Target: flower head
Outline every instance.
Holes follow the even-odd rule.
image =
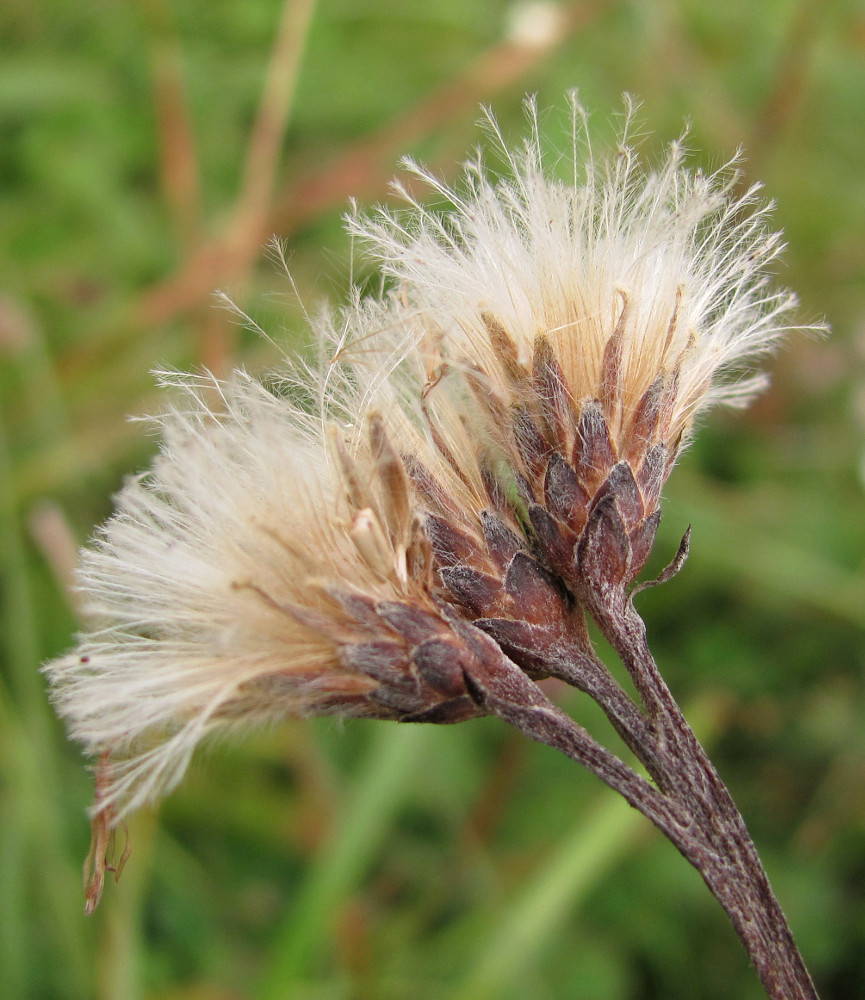
[[[77,650],[47,666],[58,710],[90,755],[111,760],[95,807],[117,817],[175,785],[197,744],[212,730],[287,716],[317,714],[451,721],[478,713],[465,691],[461,669],[475,654],[454,631],[430,592],[432,549],[412,506],[409,477],[380,417],[371,411],[348,438],[333,425],[328,429],[285,396],[239,373],[227,385],[194,378],[166,378],[186,399],[161,418],[162,450],[151,471],[128,482],[117,497],[117,511],[82,555],[80,575],[90,630],[81,636]]]
[[[519,494],[522,517],[553,569],[577,585],[576,548],[593,510],[616,497],[616,510],[601,507],[616,520],[627,565],[622,576],[632,580],[648,556],[658,518],[660,490],[699,413],[714,403],[743,404],[766,383],[763,375],[746,373],[749,364],[772,348],[787,328],[795,296],[771,286],[767,271],[782,247],[780,235],[767,228],[768,205],[761,203],[756,185],[740,193],[738,172],[729,165],[710,175],[687,168],[682,142],[675,142],[656,171],[645,168],[629,141],[630,105],[619,147],[608,160],[595,160],[589,148],[584,113],[573,99],[573,176],[561,181],[545,166],[535,105],[528,104],[531,132],[520,153],[510,153],[493,120],[489,120],[509,166],[505,176],[492,175],[479,156],[468,164],[463,185],[453,190],[419,167],[409,164],[449,204],[441,212],[422,206],[401,186],[410,211],[353,221],[354,231],[368,241],[399,288],[403,327],[414,323],[420,348],[428,351],[428,368],[440,374],[427,402],[433,410],[436,394],[450,397],[440,408],[442,436],[470,425],[476,446],[499,471],[504,491]]]
[[[452,189],[421,168],[408,163],[451,206],[439,212],[421,205],[400,184],[396,187],[410,203],[410,212],[354,222],[355,231],[367,240],[410,304],[445,343],[449,359],[480,366],[500,388],[510,391],[514,364],[530,373],[539,335],[547,341],[574,401],[607,396],[616,444],[621,444],[643,397],[661,375],[677,378],[666,441],[673,446],[691,426],[698,411],[715,402],[742,403],[766,383],[762,375],[740,378],[742,366],[768,351],[788,328],[795,295],[771,287],[766,270],[783,247],[780,235],[766,227],[770,205],[760,202],[758,184],[738,193],[739,174],[731,163],[709,175],[688,167],[682,141],[674,142],[657,170],[647,169],[628,137],[633,111],[630,105],[618,150],[606,160],[592,158],[582,111],[574,98],[572,178],[562,181],[545,165],[535,105],[528,104],[531,133],[520,153],[510,153],[491,118],[490,123],[508,164],[506,176],[495,176],[478,157],[468,163],[462,188]]]
[[[544,165],[535,109],[530,106],[531,134],[520,155],[508,155],[510,176],[495,178],[475,159],[460,193],[421,173],[452,205],[440,214],[413,202],[410,214],[351,223],[372,246],[395,284],[380,299],[355,296],[340,315],[318,322],[321,363],[291,367],[268,387],[240,372],[225,384],[206,378],[163,376],[180,398],[159,422],[163,445],[152,470],[122,488],[116,513],[82,556],[80,575],[90,625],[75,651],[47,666],[57,708],[88,752],[102,761],[96,810],[112,820],[177,783],[200,739],[213,730],[293,714],[333,713],[405,720],[456,721],[484,710],[471,677],[506,651],[529,673],[545,671],[539,651],[569,634],[588,644],[581,613],[597,590],[623,592],[645,563],[658,522],[660,490],[699,412],[713,402],[742,403],[761,383],[761,376],[738,378],[744,364],[769,349],[783,332],[793,296],[769,288],[765,270],[781,248],[753,189],[737,194],[735,173],[726,168],[708,176],[687,168],[678,142],[655,173],[643,169],[626,138],[608,163],[577,157],[584,117],[574,102],[574,166],[570,182],[554,179]]]

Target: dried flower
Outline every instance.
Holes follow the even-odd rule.
[[[625,649],[626,589],[646,562],[657,529],[661,488],[700,411],[713,402],[741,403],[762,385],[762,377],[734,375],[779,338],[794,297],[768,288],[765,270],[780,249],[753,188],[740,195],[730,167],[707,177],[687,169],[677,142],[656,174],[643,171],[625,132],[617,156],[606,166],[576,152],[586,123],[573,101],[574,173],[570,184],[553,179],[544,168],[536,109],[529,105],[532,132],[520,156],[508,154],[509,176],[495,180],[476,159],[468,167],[464,194],[417,170],[453,207],[438,214],[411,200],[411,214],[352,221],[352,228],[373,246],[394,286],[379,299],[354,297],[341,314],[317,322],[320,363],[290,366],[267,386],[238,371],[229,381],[162,374],[179,399],[159,421],[163,444],[153,469],[122,488],[116,513],[82,556],[80,574],[89,626],[75,651],[46,666],[58,711],[98,765],[89,907],[95,906],[113,852],[113,830],[126,813],[177,784],[199,742],[211,731],[292,715],[336,714],[408,721],[452,722],[491,712],[583,762],[666,830],[677,827],[668,801],[549,703],[529,678],[556,673],[595,698],[656,781],[668,779],[657,734],[593,653],[583,613],[588,610],[623,657],[649,713],[668,711],[636,654]]]
[[[323,426],[289,399],[240,374],[226,386],[190,378],[163,378],[185,392],[187,404],[161,417],[162,448],[151,472],[129,482],[117,496],[117,512],[82,556],[80,575],[91,631],[81,636],[78,649],[48,666],[56,707],[91,756],[110,756],[111,780],[104,777],[94,810],[112,810],[112,822],[179,781],[195,746],[210,730],[285,716],[330,713],[381,718],[452,721],[480,711],[466,695],[461,669],[476,653],[455,634],[430,594],[432,550],[412,509],[409,480],[380,418],[374,414],[358,423],[367,433],[346,444],[334,428],[328,452]],[[218,408],[204,401],[218,389]]]
[[[773,1000],[816,1000],[816,992],[735,805],[670,693],[652,657],[630,587],[654,543],[662,487],[701,410],[714,402],[743,403],[763,382],[736,374],[783,334],[793,296],[769,288],[765,270],[781,247],[753,188],[740,195],[731,168],[706,176],[686,169],[678,142],[655,174],[640,168],[625,129],[618,155],[606,165],[576,155],[585,119],[573,100],[574,176],[567,184],[545,172],[535,108],[530,104],[531,135],[520,157],[507,154],[511,176],[496,181],[474,160],[461,195],[419,171],[453,206],[439,215],[415,203],[412,214],[351,223],[374,246],[395,286],[378,300],[355,297],[339,317],[317,324],[322,363],[290,368],[268,387],[239,372],[224,385],[207,378],[163,376],[186,399],[161,418],[162,450],[151,471],[123,487],[115,514],[82,558],[80,575],[91,625],[76,651],[47,666],[59,712],[97,763],[92,848],[86,867],[88,911],[96,905],[108,870],[120,874],[129,845],[117,857],[115,828],[126,812],[177,783],[199,741],[212,730],[294,714],[335,713],[405,721],[453,722],[488,712],[583,764],[656,824],[697,869],[725,909]],[[638,774],[550,702],[533,680],[546,674],[559,676],[593,698],[649,775]],[[591,649],[586,616],[592,617],[630,674],[636,699]],[[687,539],[659,582],[670,578],[687,554]]]
[[[582,616],[561,581],[582,600],[588,583],[622,586],[639,573],[655,536],[661,487],[700,409],[716,401],[740,403],[762,384],[760,376],[730,382],[729,373],[776,342],[794,297],[767,288],[765,269],[781,247],[778,236],[767,231],[755,188],[735,194],[736,173],[727,168],[707,177],[684,168],[681,143],[674,144],[658,173],[644,172],[624,133],[618,155],[607,165],[578,155],[584,115],[574,100],[574,176],[565,184],[545,171],[535,107],[528,105],[532,132],[519,157],[506,152],[511,175],[497,180],[473,160],[461,195],[419,171],[454,206],[440,215],[411,200],[411,215],[352,222],[397,283],[380,301],[355,299],[336,322],[324,318],[317,327],[325,362],[285,373],[272,390],[240,373],[228,384],[164,376],[188,401],[161,418],[162,452],[150,473],[129,483],[119,495],[117,512],[82,558],[80,577],[92,626],[76,651],[48,666],[57,708],[90,754],[110,756],[112,772],[95,808],[121,814],[176,783],[200,739],[213,728],[282,715],[332,712],[381,717],[462,717],[476,713],[456,670],[436,679],[418,664],[419,641],[461,645],[441,601],[485,626],[531,672],[531,642],[570,628]],[[530,634],[506,628],[505,621],[532,625]],[[419,640],[408,620],[425,623]]]
[[[409,164],[451,206],[439,212],[423,206],[400,186],[410,211],[351,221],[354,231],[370,244],[399,289],[398,319],[390,327],[413,328],[428,371],[438,373],[423,391],[442,439],[470,434],[476,461],[495,473],[512,516],[522,523],[533,546],[576,593],[584,589],[594,559],[584,550],[599,521],[604,521],[606,576],[597,585],[626,585],[639,573],[650,551],[659,517],[659,493],[701,410],[717,402],[743,406],[766,382],[761,374],[746,374],[747,365],[772,348],[787,328],[795,296],[770,286],[766,270],[782,247],[779,234],[770,232],[757,185],[738,193],[739,173],[730,164],[708,176],[686,167],[682,141],[674,143],[657,171],[646,171],[628,140],[633,111],[629,104],[618,153],[607,162],[592,159],[582,109],[573,98],[573,175],[569,183],[555,179],[545,167],[535,106],[528,104],[531,133],[520,154],[511,154],[491,117],[490,124],[509,168],[505,177],[492,176],[479,157],[469,163],[463,188],[452,190],[420,167]]]

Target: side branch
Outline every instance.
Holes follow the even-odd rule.
[[[692,818],[691,844],[669,837],[698,871],[729,917],[759,975],[767,995],[774,1000],[817,1000],[817,993],[744,822],[726,786],[691,729],[659,671],[648,646],[645,625],[630,600],[623,596],[619,602],[591,610],[600,628],[631,674],[641,678],[641,690],[651,691],[648,707],[653,725],[646,732],[655,739],[655,746],[647,745],[638,757],[659,770],[659,779],[668,799],[676,802],[683,814]]]
[[[484,658],[484,667],[466,676],[466,685],[472,698],[483,710],[498,717],[536,741],[552,747],[584,766],[646,816],[685,852],[697,850],[699,845],[690,832],[690,819],[675,800],[665,795],[597,741],[585,730],[550,701],[536,684],[519,668],[494,648],[497,656]]]

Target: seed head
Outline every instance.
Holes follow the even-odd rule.
[[[573,177],[557,180],[543,161],[536,108],[529,106],[530,136],[519,154],[510,154],[496,131],[510,171],[496,178],[475,158],[458,192],[415,168],[451,206],[439,213],[410,200],[410,213],[352,221],[352,229],[373,246],[393,284],[381,298],[354,298],[340,314],[318,321],[319,363],[292,366],[266,386],[239,371],[225,385],[206,378],[162,376],[177,400],[161,420],[162,450],[151,471],[129,482],[117,497],[117,512],[82,555],[80,576],[89,624],[75,651],[47,666],[56,705],[73,734],[100,763],[96,812],[105,826],[178,782],[196,745],[211,731],[285,716],[329,713],[403,720],[454,721],[484,712],[475,678],[506,651],[530,674],[544,671],[541,651],[574,634],[588,645],[581,612],[609,593],[622,593],[645,563],[657,528],[661,488],[700,411],[715,402],[742,403],[762,384],[762,376],[742,373],[784,333],[793,295],[769,287],[766,271],[781,247],[754,187],[741,194],[730,166],[707,176],[686,167],[681,142],[673,145],[657,171],[643,169],[624,128],[620,148],[608,162],[592,159],[581,108],[573,101]]]
[[[112,824],[148,798],[163,794],[180,779],[197,744],[212,731],[294,715],[327,714],[448,723],[479,712],[466,693],[463,674],[479,651],[453,630],[432,592],[432,550],[411,498],[409,477],[380,416],[371,411],[348,436],[334,425],[328,430],[288,398],[239,373],[227,385],[194,378],[164,377],[186,399],[161,418],[162,450],[151,471],[128,482],[117,497],[117,511],[82,555],[79,575],[90,629],[80,636],[78,649],[48,665],[56,707],[91,757],[103,759],[96,811],[110,813]]]
[[[492,117],[488,121],[507,163],[506,176],[495,176],[478,157],[468,163],[462,185],[452,189],[418,166],[408,165],[449,204],[439,212],[423,206],[400,186],[410,210],[352,221],[354,231],[370,243],[399,290],[399,329],[414,328],[419,349],[427,352],[427,369],[439,374],[426,388],[428,409],[437,415],[439,435],[445,439],[469,433],[481,464],[495,471],[503,495],[517,500],[516,515],[552,570],[579,590],[579,544],[594,513],[618,536],[620,582],[630,582],[644,565],[658,524],[660,491],[699,414],[713,403],[744,404],[766,381],[748,367],[774,346],[786,329],[795,296],[770,286],[767,271],[782,247],[780,235],[767,228],[768,205],[761,203],[758,185],[742,191],[733,164],[708,175],[687,166],[682,141],[674,143],[656,170],[644,167],[629,139],[633,112],[629,104],[619,147],[608,160],[592,158],[583,111],[572,99],[573,148],[570,180],[558,179],[544,161],[535,105],[528,103],[530,134],[519,153],[510,153]]]

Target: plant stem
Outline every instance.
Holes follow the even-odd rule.
[[[818,996],[742,818],[729,793],[665,683],[647,646],[645,626],[629,599],[620,594],[602,605],[589,606],[599,626],[625,665],[647,705],[643,713],[595,655],[588,653],[577,635],[568,655],[561,643],[547,651],[549,672],[587,693],[600,705],[613,725],[653,778],[654,783],[644,780],[548,700],[533,681],[508,660],[481,676],[467,678],[476,702],[537,741],[553,747],[582,764],[651,820],[695,867],[729,917],[758,974],[768,997],[774,1000],[817,1000]],[[545,651],[534,649],[536,664]]]
[[[699,831],[697,851],[671,839],[699,872],[728,915],[758,973],[767,995],[775,1000],[816,1000],[817,993],[743,820],[729,792],[688,723],[658,669],[647,642],[645,625],[629,599],[616,608],[595,616],[601,629],[631,673],[638,673],[653,693],[651,720],[660,745],[649,755],[656,766],[660,763],[666,793],[693,817],[693,826]]]

